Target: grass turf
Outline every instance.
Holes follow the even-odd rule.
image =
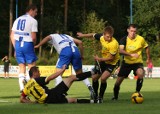
[[[141,104],[135,104],[131,103],[131,98],[130,98],[132,94],[135,90],[136,80],[125,79],[123,83],[122,83],[120,92],[119,99],[118,101],[111,101],[111,98],[113,94],[112,92],[114,83],[117,80],[113,79],[109,79],[108,82],[108,87],[105,93],[104,98],[104,103],[100,104],[23,104],[19,103],[19,96],[20,96],[18,83],[18,79],[16,78],[10,78],[8,79],[0,78],[0,114],[59,114],[57,113],[64,114],[135,114],[133,113],[140,114],[158,114],[160,110],[160,89],[159,82],[160,84],[160,79],[145,79],[144,82],[143,87],[141,91],[144,97],[144,102]],[[69,91],[68,92],[69,95],[67,97],[88,98],[89,98],[89,92],[85,85],[81,82],[74,82]],[[53,86],[54,82],[50,81],[49,87]]]

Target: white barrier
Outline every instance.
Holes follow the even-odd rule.
[[[18,66],[10,66],[9,71],[10,77],[17,77],[18,76],[19,68]],[[160,67],[154,67],[152,73],[152,77],[155,78],[160,78]],[[88,71],[92,71],[90,70],[95,66],[91,65],[83,65],[83,70],[84,72]],[[2,65],[0,65],[0,77],[4,77],[4,66]],[[72,73],[73,74],[75,74],[74,70],[71,70],[74,68],[69,68],[66,73],[66,76],[68,76]],[[41,71],[42,69],[42,73],[43,71],[44,69],[45,71],[46,71],[48,67],[48,73],[52,73],[51,72],[50,70],[51,68],[49,67],[54,67],[56,66],[45,67],[45,70],[44,68],[43,70],[43,65],[42,68],[41,70],[41,66],[40,67]],[[133,76],[133,72],[132,71],[130,75]],[[145,67],[144,69],[146,70],[148,68]],[[47,74],[49,75],[51,74]]]

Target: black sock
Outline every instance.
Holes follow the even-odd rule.
[[[90,100],[88,99],[77,99],[77,103],[90,103]]]
[[[99,97],[103,98],[107,85],[106,81],[105,83],[101,83],[100,90]]]
[[[114,96],[117,100],[118,98],[120,88],[120,86],[115,84],[114,89]]]
[[[143,84],[143,79],[137,79],[136,91],[139,92],[140,92],[141,89]]]
[[[92,81],[92,85],[96,95],[97,98],[98,95],[98,91],[99,85],[99,81],[98,80],[96,81]]]
[[[91,72],[89,71],[87,72],[81,73],[77,75],[76,74],[77,80],[78,81],[80,81],[92,76]]]

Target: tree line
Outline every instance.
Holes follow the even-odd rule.
[[[26,6],[31,3],[37,4],[39,10],[36,18],[38,21],[39,33],[38,31],[37,43],[45,36],[49,34],[57,32],[64,33],[68,33],[75,37],[77,31],[89,32],[101,32],[105,26],[110,25],[114,27],[115,31],[114,37],[116,37],[118,41],[122,37],[126,34],[126,29],[130,21],[130,10],[131,0],[4,0],[6,1],[0,0],[0,5],[1,17],[0,24],[1,22],[0,30],[1,38],[0,42],[1,46],[0,50],[1,56],[8,55],[13,58],[14,54],[14,50],[11,44],[9,36],[13,21],[16,19],[16,12],[18,16],[24,15]],[[144,0],[132,0],[133,8],[133,23],[136,23],[139,27],[139,34],[145,37],[152,47],[159,46],[159,42],[160,32],[159,30],[160,26],[160,1]],[[96,17],[89,17],[93,19],[97,18],[98,21],[102,21],[103,26],[99,27],[96,23],[93,27],[87,29],[89,31],[85,31],[85,27],[90,26],[85,24],[88,20],[88,16],[92,15],[93,13]],[[40,48],[37,53],[40,58],[43,54],[43,50],[48,49],[46,45],[45,49]],[[159,54],[156,54],[158,49],[157,48],[153,50],[153,56],[158,58]],[[94,24],[93,21],[87,24]],[[88,44],[91,48],[93,44]]]

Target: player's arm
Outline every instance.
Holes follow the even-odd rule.
[[[46,78],[45,82],[47,83],[54,79],[60,75],[62,75],[64,72],[66,68],[66,65],[63,65],[62,69],[61,69],[57,72],[53,74]]]
[[[15,42],[14,35],[14,31],[12,29],[10,36],[11,41],[14,48],[15,48]]]
[[[20,97],[20,102],[23,103],[37,103],[34,101],[32,101],[26,97],[28,96],[24,94],[24,93],[23,91]]]
[[[78,45],[81,55],[81,58],[85,58],[83,56],[84,47],[83,49],[83,42],[80,40],[74,38],[73,40],[76,45]]]
[[[34,48],[38,48],[50,40],[51,40],[51,36],[50,35],[46,37],[40,42],[40,43],[35,46],[34,47]]]
[[[136,53],[129,53],[125,51],[125,46],[123,45],[118,46],[120,47],[120,54],[122,54],[126,56],[129,56],[137,58],[140,56]]]
[[[37,39],[36,36],[36,32],[31,32],[31,36],[34,44],[36,44]]]
[[[84,34],[80,32],[77,32],[77,37],[80,38],[85,37],[89,38],[93,38],[93,37],[95,33],[90,33]]]
[[[2,58],[2,60],[3,62],[6,58],[6,56]]]
[[[151,62],[150,53],[149,47],[146,47],[145,49],[147,58],[146,62],[149,63],[150,60]]]
[[[98,55],[94,56],[93,56],[95,60],[102,61],[110,61],[114,60],[115,56],[116,55],[108,54],[110,55],[106,58],[102,58],[97,56]]]

